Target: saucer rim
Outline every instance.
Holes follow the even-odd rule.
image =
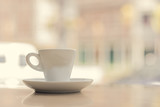
[[[36,91],[34,92],[47,93],[68,93],[79,92],[83,89],[87,87],[92,84],[93,80],[94,79],[80,78],[71,78],[72,80],[76,80],[74,81],[53,81],[55,82],[51,81],[42,81],[46,79],[42,78],[31,78],[29,79],[24,79],[23,82],[26,86],[34,90]],[[43,80],[41,81],[38,80]]]
[[[30,82],[37,82],[50,83],[65,83],[78,82],[93,82],[93,79],[89,78],[72,78],[68,81],[47,81],[43,78],[26,78],[28,79],[23,79],[24,83],[25,81]],[[38,81],[41,80],[43,81]]]

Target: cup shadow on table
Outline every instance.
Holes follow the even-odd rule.
[[[78,105],[81,106],[92,104],[90,103],[92,102],[91,99],[86,96],[82,93],[76,93],[60,94],[51,94],[41,93],[37,93],[33,92],[35,93],[30,93],[29,95],[25,96],[23,100],[22,99],[22,103],[25,105],[36,106],[48,107],[59,106],[72,107],[73,105],[73,107]]]

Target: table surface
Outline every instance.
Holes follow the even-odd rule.
[[[0,107],[160,107],[160,86],[156,86],[150,85],[151,86],[135,85],[109,85],[111,86],[103,85],[93,85],[84,89],[79,93],[63,94],[53,94],[35,93],[34,90],[27,88],[18,88],[14,89],[8,88],[0,88]]]

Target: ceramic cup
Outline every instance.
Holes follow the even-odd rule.
[[[30,67],[38,71],[42,71],[44,74],[44,78],[45,76],[46,81],[66,81],[70,80],[70,76],[72,71],[73,66],[75,57],[75,50],[71,49],[43,49],[45,50],[40,50],[39,49],[38,54],[34,53],[29,53],[26,57],[26,61]],[[38,59],[39,63],[38,65],[33,65],[30,60],[31,57],[36,57]]]

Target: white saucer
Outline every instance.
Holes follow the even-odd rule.
[[[84,88],[88,86],[92,83],[93,80],[91,79],[86,79],[82,78],[72,79],[69,81],[64,81],[60,82],[56,81],[51,82],[53,81],[47,81],[43,79],[37,78],[33,78],[35,79],[27,79],[23,80],[24,84],[33,89],[37,92],[41,92],[54,93],[64,93],[75,92],[79,92]]]

